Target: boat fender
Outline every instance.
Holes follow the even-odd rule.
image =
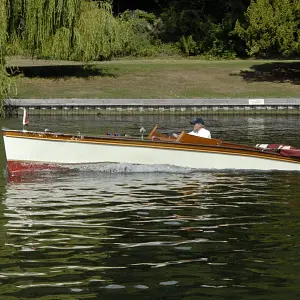
[[[256,144],[255,148],[257,149],[264,150],[262,151],[267,150],[271,150],[276,151],[274,150],[289,149],[295,149],[295,147],[287,145],[279,144]]]
[[[300,149],[293,148],[295,149],[281,149],[280,152],[281,155],[287,157],[291,157],[300,158]]]

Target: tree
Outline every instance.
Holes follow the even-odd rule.
[[[97,1],[75,0],[0,0],[0,101],[5,98],[9,89],[10,79],[5,67],[5,58],[8,54],[8,45],[13,45],[16,41],[22,48],[30,53],[34,57],[41,56],[53,59],[73,59],[85,61],[97,59],[108,59],[115,53],[119,52],[125,43],[130,39],[131,27],[127,23],[120,19],[113,17],[111,6],[108,2]],[[3,109],[3,100],[0,105]]]
[[[6,70],[5,63],[5,57],[7,53],[7,44],[6,46],[7,38],[7,10],[6,4],[6,0],[0,2],[0,114],[4,115],[3,105],[3,101],[2,101],[7,94],[10,86],[11,82],[10,78]]]
[[[230,0],[218,0],[214,1],[204,0],[173,0],[168,2],[163,10],[161,15],[165,28],[164,41],[185,41],[189,38],[192,42],[191,45],[196,45],[195,54],[207,53],[213,51],[222,53],[226,51],[231,52],[235,52],[238,47],[239,40],[235,37],[232,34],[236,20],[244,14],[251,0],[242,0],[238,1]]]
[[[112,0],[112,4],[115,15],[123,12],[127,10],[143,10],[149,12],[151,12],[158,11],[160,4],[161,0],[142,0],[144,1],[138,0]]]
[[[300,1],[298,0],[293,1],[287,0],[252,0],[245,14],[246,23],[242,24],[238,21],[236,22],[235,31],[246,43],[248,55],[261,55],[280,54],[286,56],[299,53],[300,47],[300,36],[299,32],[300,26]]]

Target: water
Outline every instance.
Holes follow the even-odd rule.
[[[300,172],[201,172],[172,168],[121,166],[110,165],[87,169],[62,172],[44,172],[9,178],[4,171],[0,181],[0,226],[1,230],[0,257],[0,299],[118,299],[267,299],[298,299],[300,295],[299,255],[300,221]],[[275,143],[285,143],[299,146],[299,117],[206,117],[207,126],[214,136],[230,141],[251,144],[270,142]],[[75,117],[35,117],[30,120],[31,129],[50,128],[55,131],[80,132],[84,134],[101,134],[107,131],[138,135],[141,125],[149,131],[156,121],[163,127],[174,130],[189,128],[187,117],[153,116],[141,116],[125,117],[108,116],[95,118]],[[19,128],[20,119],[4,120],[3,125],[12,128]],[[1,144],[2,166],[4,170],[3,148]]]

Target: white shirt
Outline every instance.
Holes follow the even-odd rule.
[[[211,138],[211,134],[210,131],[206,130],[208,129],[202,128],[197,132],[193,131],[192,131],[188,133],[188,134],[200,137],[209,138]]]

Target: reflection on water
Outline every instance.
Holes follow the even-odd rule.
[[[253,291],[262,295],[275,293],[272,287],[280,285],[282,290],[300,283],[296,267],[298,263],[299,213],[298,197],[300,189],[295,183],[299,181],[300,175],[291,175],[284,173],[196,173],[114,173],[90,172],[60,173],[56,172],[9,182],[3,200],[3,239],[5,243],[1,251],[0,276],[3,288],[2,296],[46,298],[50,294],[60,299],[66,295],[73,295],[76,299],[91,298],[101,295],[110,298],[119,294],[129,300],[132,296],[153,298],[171,294],[173,299],[191,299],[202,296],[213,297],[219,295],[225,299],[230,291],[238,297],[254,299]]]
[[[0,212],[1,241],[0,248],[0,299],[114,299],[118,297],[122,299],[282,299],[286,297],[298,299],[300,295],[299,288],[300,281],[299,270],[300,174],[285,172],[198,172],[189,170],[110,165],[103,168],[25,174],[21,177],[3,177],[0,182],[1,197]],[[248,119],[216,119],[211,126],[216,134],[229,136],[231,141],[239,138],[244,142],[255,141],[255,135],[249,135],[251,123]],[[275,131],[288,142],[291,137],[273,128],[271,120],[266,117],[261,128],[262,135],[258,138],[275,138]],[[148,121],[130,120],[120,129],[132,132],[141,124]],[[295,140],[300,130],[294,125],[298,118],[285,122]],[[76,126],[93,134],[95,120],[90,120],[90,126],[81,120]],[[182,126],[187,120],[179,119],[178,125],[167,118],[162,120],[163,124],[173,129]],[[65,122],[67,129],[72,127],[73,119]],[[114,118],[103,122],[113,124]],[[43,126],[49,125],[45,118]],[[227,129],[231,123],[232,131]]]
[[[261,117],[255,117],[257,118],[249,117],[247,119],[248,124],[248,128],[250,128],[252,129],[247,131],[248,139],[250,140],[254,138],[252,137],[255,137],[262,140],[264,139],[265,123],[265,118]]]

